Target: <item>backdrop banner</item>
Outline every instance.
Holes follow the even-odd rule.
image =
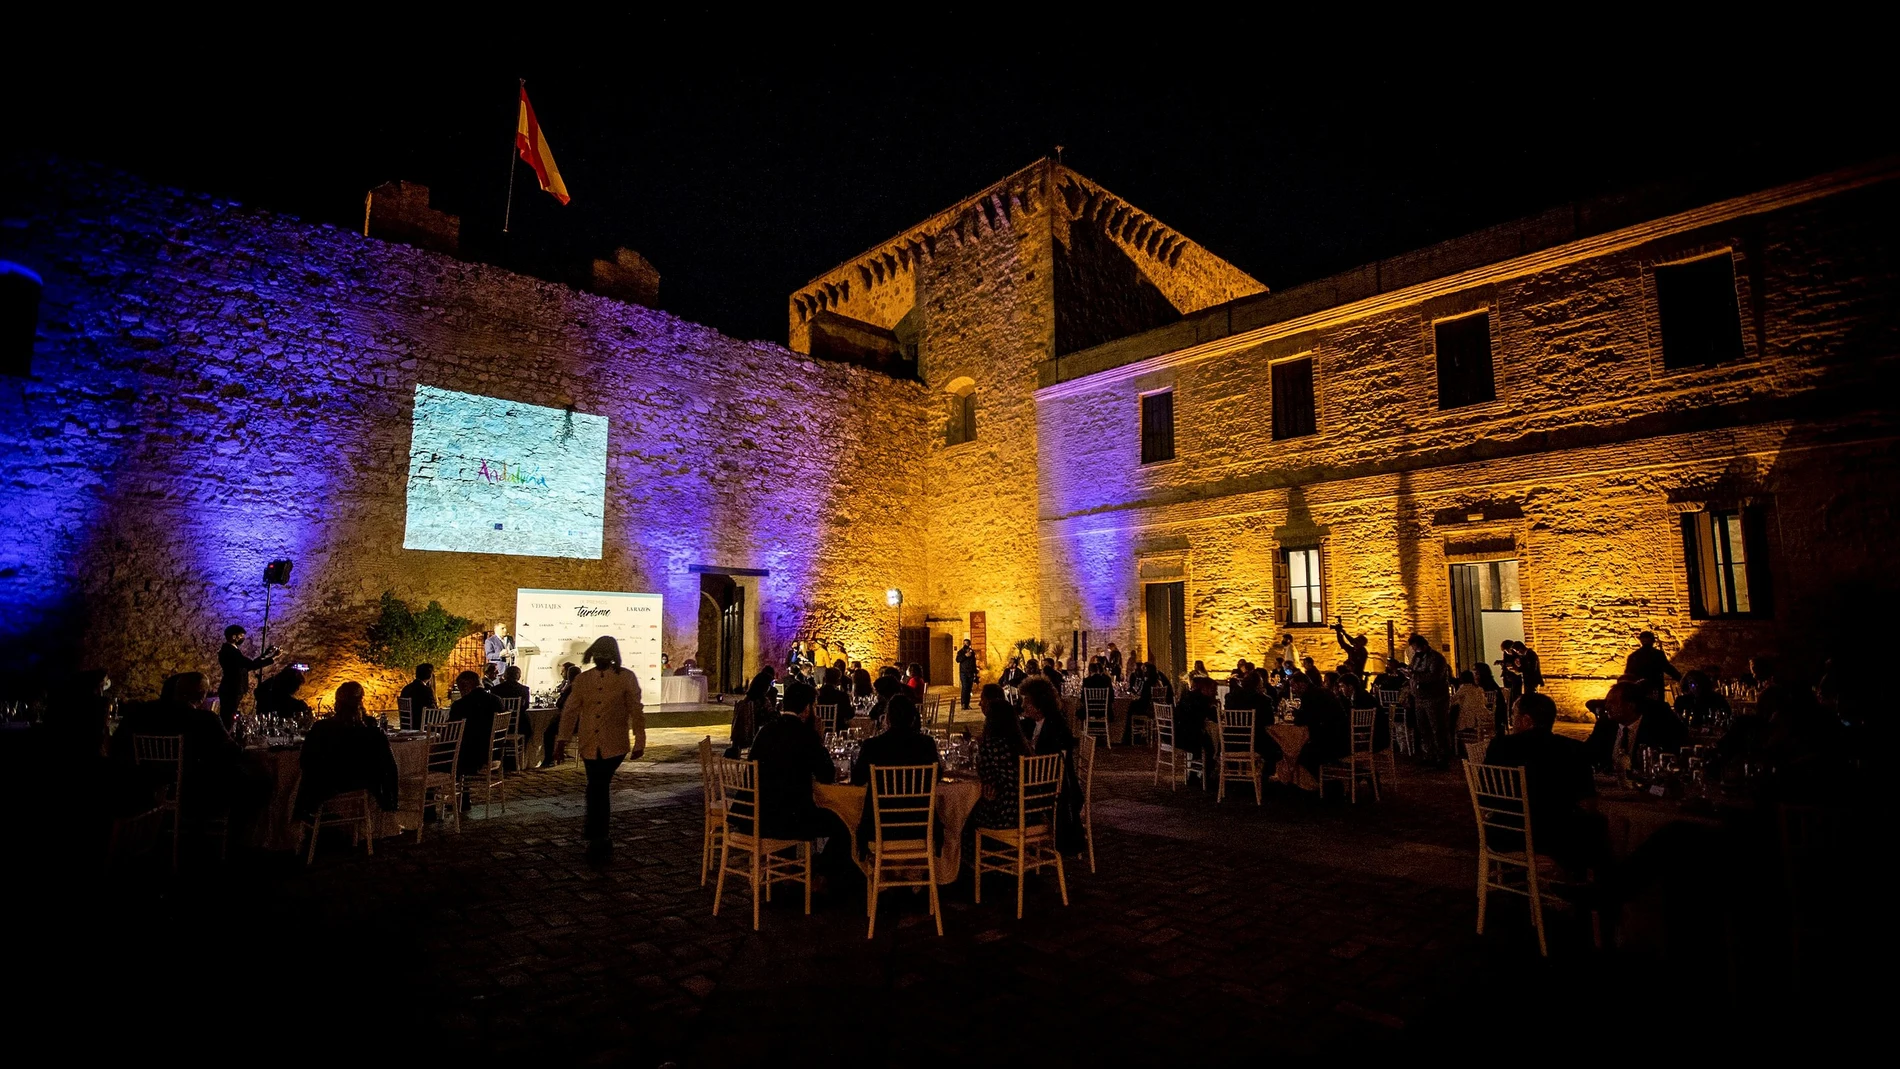
[[[517,592],[516,628],[517,662],[522,668],[523,681],[537,696],[557,685],[559,666],[567,660],[586,670],[581,657],[595,639],[608,634],[619,642],[624,666],[638,674],[644,703],[650,707],[661,704],[663,599],[660,594],[646,593],[557,590],[520,588]]]

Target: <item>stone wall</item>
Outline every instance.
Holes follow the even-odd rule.
[[[281,555],[297,561],[292,586],[275,594],[273,639],[313,667],[314,692],[355,676],[385,695],[396,677],[356,660],[364,626],[384,589],[483,621],[511,620],[517,587],[656,591],[666,596],[666,646],[676,660],[695,652],[700,594],[695,565],[764,569],[759,626],[765,654],[776,659],[793,636],[819,635],[868,661],[888,659],[897,644],[883,589],[923,587],[922,515],[894,501],[892,488],[921,484],[925,399],[921,387],[764,343],[737,341],[663,313],[501,271],[71,164],[12,163],[6,178],[22,199],[7,205],[0,257],[32,267],[47,283],[32,377],[0,379],[9,536],[0,545],[0,638],[14,663],[103,666],[140,693],[168,672],[208,667],[225,623],[261,623],[263,563]],[[610,422],[604,550],[600,561],[402,550],[412,396],[418,383],[606,416]]]
[[[1574,711],[1618,673],[1639,629],[1654,629],[1683,664],[1739,673],[1749,652],[1780,650],[1807,671],[1869,630],[1896,587],[1880,547],[1897,539],[1895,413],[1888,388],[1900,350],[1893,248],[1900,190],[1882,175],[1854,174],[1668,218],[1151,356],[1133,338],[1114,348],[1141,357],[1104,369],[1099,354],[1079,353],[1077,378],[1047,369],[1039,398],[1044,615],[1077,615],[1092,629],[1139,635],[1143,574],[1187,580],[1190,656],[1223,668],[1242,655],[1259,660],[1286,627],[1273,568],[1282,547],[1322,545],[1328,608],[1382,649],[1388,621],[1401,641],[1416,628],[1442,647],[1452,642],[1448,562],[1506,556],[1519,560],[1527,635],[1563,703]],[[1776,612],[1766,620],[1691,620],[1679,511],[1748,503],[1766,506]],[[1654,298],[1654,265],[1726,249],[1734,258],[1746,356],[1729,364],[1677,372],[1663,368]],[[1498,400],[1444,412],[1437,409],[1433,320],[1488,308]],[[1314,358],[1319,431],[1310,437],[1273,441],[1269,363],[1300,354]],[[1139,462],[1138,395],[1174,388],[1177,460],[1143,467]],[[1328,631],[1296,628],[1297,644],[1326,666],[1339,660]]]
[[[1044,613],[1037,520],[1040,510],[1036,389],[1042,365],[1063,350],[1064,338],[1109,336],[1143,328],[1263,288],[1245,274],[1079,174],[1046,160],[1023,169],[821,276],[792,295],[789,311],[794,348],[807,347],[816,318],[829,311],[889,329],[905,344],[915,344],[926,396],[928,457],[917,489],[925,524],[926,584],[907,594],[911,623],[965,638],[970,612],[987,614],[987,672],[999,671],[1015,641],[1034,637],[1067,644],[1071,619]],[[959,388],[975,389],[977,440],[950,444],[945,433]]]

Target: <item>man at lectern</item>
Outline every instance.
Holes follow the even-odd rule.
[[[499,621],[484,642],[485,660],[494,667],[497,676],[502,675],[507,665],[513,662],[515,657],[515,642],[507,633],[507,626]]]

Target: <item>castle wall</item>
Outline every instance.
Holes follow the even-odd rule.
[[[1426,286],[1056,384],[1038,394],[1045,616],[1076,615],[1105,641],[1140,639],[1143,578],[1182,577],[1187,585],[1189,657],[1223,669],[1243,655],[1258,661],[1284,632],[1326,667],[1340,658],[1325,628],[1289,628],[1274,569],[1282,548],[1321,546],[1327,607],[1382,651],[1388,621],[1401,641],[1416,628],[1442,647],[1453,642],[1448,563],[1508,556],[1519,561],[1526,632],[1561,703],[1575,712],[1617,674],[1638,630],[1654,629],[1682,665],[1738,674],[1750,653],[1779,649],[1809,671],[1868,628],[1896,585],[1881,548],[1900,534],[1895,515],[1895,409],[1885,387],[1900,349],[1894,306],[1895,183],[1883,182],[1683,217],[1537,258],[1510,261]],[[1766,507],[1775,607],[1768,619],[1692,620],[1679,512],[1740,504]],[[1662,365],[1654,289],[1654,265],[1726,248],[1734,256],[1745,356],[1717,367],[1672,371]],[[1498,400],[1442,412],[1437,407],[1432,320],[1489,308]],[[1301,354],[1315,359],[1318,434],[1273,441],[1269,363]],[[1177,460],[1139,464],[1138,394],[1174,388]]]
[[[922,481],[924,390],[870,371],[806,358],[774,344],[737,341],[670,315],[473,264],[78,166],[19,163],[7,177],[26,200],[9,205],[0,256],[35,269],[46,284],[32,378],[0,380],[0,437],[10,509],[0,550],[0,641],[18,662],[106,667],[137,694],[171,671],[208,668],[225,623],[260,624],[263,563],[278,556],[297,561],[292,586],[275,594],[273,640],[313,667],[312,692],[358,677],[383,694],[397,678],[358,661],[362,634],[384,589],[482,621],[511,620],[517,587],[655,591],[666,595],[665,645],[676,661],[695,652],[700,594],[695,565],[762,569],[759,629],[765,657],[776,660],[793,637],[823,638],[868,661],[888,659],[897,644],[883,589],[923,585],[922,515],[890,506],[890,488]],[[412,397],[417,383],[600,415],[610,420],[605,541],[599,561],[402,550]]]

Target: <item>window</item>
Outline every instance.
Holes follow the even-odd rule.
[[[952,446],[977,440],[976,403],[973,381],[963,377],[952,384],[950,413],[946,433],[946,446]]]
[[[1316,429],[1316,418],[1311,357],[1273,364],[1271,370],[1271,395],[1273,418],[1273,439],[1280,440],[1313,434]]]
[[[1438,407],[1443,410],[1495,400],[1488,311],[1475,314],[1436,322],[1434,326],[1438,381]]]
[[[37,274],[21,265],[0,260],[0,375],[29,376],[37,330],[42,283]]]
[[[1324,624],[1325,616],[1322,590],[1321,555],[1318,547],[1283,550],[1283,557],[1286,582],[1286,622],[1291,625]]]
[[[1146,464],[1172,460],[1175,456],[1174,428],[1172,394],[1171,390],[1141,396],[1141,463]]]
[[[1689,584],[1691,617],[1701,619],[1734,616],[1770,616],[1764,518],[1761,509],[1752,507],[1725,511],[1713,510],[1682,513],[1681,522]]]
[[[1726,252],[1711,257],[1655,267],[1656,291],[1665,369],[1674,369],[1711,365],[1742,357],[1744,351],[1731,255]]]

